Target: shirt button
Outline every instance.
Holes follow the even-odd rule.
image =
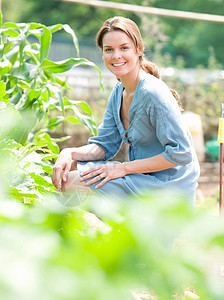
[[[126,131],[125,135],[126,139],[128,137],[128,133]]]

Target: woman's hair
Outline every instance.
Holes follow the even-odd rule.
[[[116,17],[114,17],[107,20],[106,20],[98,32],[96,38],[96,43],[98,47],[102,50],[103,48],[103,38],[106,33],[113,31],[121,31],[128,35],[131,39],[133,42],[136,48],[141,50],[142,54],[139,58],[141,68],[147,73],[149,73],[154,76],[160,79],[161,79],[161,75],[160,72],[159,67],[150,61],[146,59],[146,58],[143,53],[144,51],[144,46],[141,34],[138,27],[135,22],[127,18],[114,16]],[[178,104],[181,109],[181,107],[180,98],[178,94],[175,90],[170,89]]]

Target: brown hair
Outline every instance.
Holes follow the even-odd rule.
[[[144,50],[144,46],[141,34],[138,27],[135,22],[127,18],[114,16],[116,17],[114,17],[107,20],[106,20],[98,32],[96,38],[96,43],[98,47],[102,50],[103,48],[103,38],[106,33],[113,31],[121,31],[125,33],[129,36],[133,42],[137,50],[138,47],[142,52],[142,54]],[[150,61],[145,58],[144,54],[143,54],[139,57],[140,61],[140,65],[143,70],[147,73],[149,73],[154,76],[160,79],[161,79],[161,75],[160,72],[159,67]],[[171,89],[170,89],[178,104],[182,111],[180,100],[180,98],[178,94],[175,90]]]

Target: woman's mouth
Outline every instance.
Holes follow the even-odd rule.
[[[119,67],[122,66],[126,64],[126,62],[122,63],[115,63],[111,64],[115,67]]]

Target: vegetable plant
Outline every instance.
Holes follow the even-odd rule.
[[[19,23],[7,22],[1,26],[0,33],[0,92],[1,110],[16,110],[22,126],[17,126],[12,134],[12,138],[24,145],[27,141],[31,141],[36,134],[42,130],[46,131],[53,129],[65,120],[75,123],[80,122],[87,126],[92,134],[96,133],[95,123],[92,117],[91,109],[84,101],[74,101],[70,100],[62,93],[70,88],[65,82],[55,75],[66,72],[72,68],[81,65],[93,66],[99,70],[93,63],[83,58],[76,58],[72,57],[59,62],[55,62],[49,59],[48,55],[51,44],[53,34],[58,31],[63,30],[72,37],[74,44],[74,54],[79,54],[78,42],[75,33],[69,25],[65,24],[58,24],[48,27],[42,24],[34,23]],[[49,118],[49,112],[53,109],[60,111],[60,116]],[[75,115],[66,117],[65,114],[66,110],[72,110]],[[77,108],[81,108],[81,112]]]
[[[21,201],[31,203],[36,199],[40,199],[40,193],[54,190],[49,177],[52,170],[51,165],[52,159],[56,158],[59,152],[57,142],[67,138],[57,140],[50,137],[49,132],[65,121],[73,123],[82,123],[92,134],[96,134],[96,125],[89,105],[83,101],[70,100],[65,94],[72,89],[58,75],[78,66],[83,65],[96,68],[99,72],[99,80],[101,76],[99,68],[87,59],[79,57],[78,41],[75,32],[68,24],[59,24],[48,26],[37,23],[18,23],[8,22],[1,25],[0,32],[0,152],[6,159],[1,168],[2,173],[7,175],[9,171],[8,162],[14,162],[14,167],[17,166],[19,171],[6,176],[11,195]],[[53,34],[62,30],[71,36],[74,46],[74,57],[55,62],[48,57]]]

